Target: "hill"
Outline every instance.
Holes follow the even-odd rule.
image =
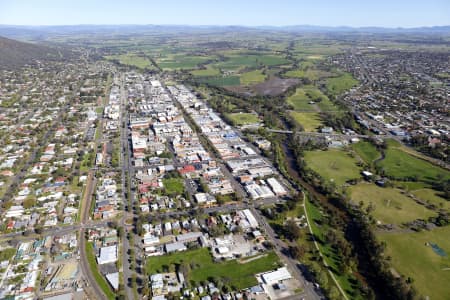
[[[67,56],[66,51],[62,51],[58,49],[36,44],[27,43],[14,40],[8,38],[0,37],[0,69],[15,69],[23,66],[27,64],[32,64],[37,61],[50,61],[59,60]]]

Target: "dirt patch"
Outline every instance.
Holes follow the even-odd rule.
[[[276,77],[271,77],[270,79],[258,84],[247,86],[229,86],[223,87],[226,89],[235,93],[242,94],[248,96],[254,96],[258,95],[263,96],[277,96],[285,92],[287,89],[300,83],[300,80],[295,78],[283,79]]]
[[[298,79],[293,78],[287,79],[282,79],[277,77],[273,77],[268,80],[262,83],[261,83],[251,86],[252,89],[256,94],[266,96],[275,96],[279,95],[283,93],[290,87],[297,85],[301,81]]]

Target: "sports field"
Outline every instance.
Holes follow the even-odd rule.
[[[424,206],[417,203],[412,199],[406,195],[402,194],[401,190],[393,188],[385,188],[379,187],[374,184],[365,183],[361,183],[350,188],[351,198],[355,203],[363,202],[366,208],[371,202],[375,208],[372,214],[376,220],[381,222],[383,224],[400,224],[418,219],[427,219],[432,216],[437,215],[437,213],[430,210]]]
[[[449,299],[450,295],[449,291],[450,273],[450,226],[446,226],[427,231],[408,233],[385,233],[378,236],[380,240],[386,242],[386,255],[390,256],[392,265],[397,272],[413,279],[413,284],[422,296],[429,296],[429,299]],[[439,249],[443,250],[447,256],[440,256],[437,252],[443,254]],[[438,248],[433,249],[430,244],[435,244]]]
[[[231,120],[232,121],[234,125],[245,125],[257,123],[259,122],[259,118],[254,114],[248,113],[229,113],[231,114],[227,114],[227,118]]]
[[[292,111],[290,113],[294,120],[303,127],[305,132],[315,132],[318,130],[319,126],[323,125],[323,124],[318,113],[310,112],[298,112]]]
[[[359,178],[360,176],[360,168],[356,164],[355,158],[350,157],[348,153],[344,151],[336,149],[332,149],[325,151],[309,151],[305,152],[305,158],[307,166],[319,174],[327,180],[335,182],[339,186],[344,184],[347,180]]]

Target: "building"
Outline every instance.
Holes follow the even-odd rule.
[[[272,284],[280,282],[284,280],[287,280],[292,278],[292,276],[289,272],[285,266],[274,271],[265,273],[261,275],[261,276],[263,280],[266,284]]]
[[[113,263],[117,261],[117,245],[111,245],[113,246],[109,246],[100,248],[100,253],[97,259],[98,264],[102,264]]]

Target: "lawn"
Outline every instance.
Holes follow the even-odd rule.
[[[262,82],[266,79],[266,75],[262,74],[262,71],[260,70],[253,70],[255,71],[251,71],[243,73],[241,75],[240,81],[241,85],[247,85],[256,84]]]
[[[335,149],[324,151],[306,151],[304,157],[308,167],[310,168],[322,176],[325,180],[334,181],[339,186],[343,185],[347,180],[360,178],[360,168],[356,164],[355,158],[350,157],[348,153],[344,151]]]
[[[290,77],[306,79],[313,81],[319,80],[321,78],[330,77],[334,74],[329,72],[327,72],[309,67],[307,68],[302,68],[294,70],[289,71],[285,73],[285,76]]]
[[[87,258],[89,265],[97,284],[103,291],[109,300],[110,299],[116,299],[115,295],[112,291],[109,284],[103,276],[99,271],[97,267],[96,259],[94,254],[94,250],[92,242],[87,242],[86,245],[86,250]]]
[[[257,123],[260,121],[257,115],[249,113],[231,113],[226,115],[228,119],[230,119],[233,124],[236,125],[244,125]]]
[[[326,86],[328,92],[333,95],[339,95],[350,89],[358,84],[358,80],[354,79],[352,75],[348,73],[345,73],[341,75],[340,76],[327,79]]]
[[[361,141],[352,145],[352,149],[361,157],[366,164],[371,165],[373,162],[375,160],[381,156],[381,153],[377,150],[375,146],[369,142],[365,141]]]
[[[363,202],[366,208],[371,203],[375,206],[375,210],[372,213],[375,219],[384,224],[400,224],[418,219],[427,219],[436,214],[436,213],[417,203],[412,199],[401,193],[401,190],[394,188],[385,188],[379,187],[373,184],[361,183],[350,188],[351,198],[355,203]]]
[[[413,194],[420,199],[425,201],[436,206],[438,208],[442,208],[448,210],[450,210],[450,201],[440,197],[437,191],[430,189],[420,189],[412,192],[412,195]]]
[[[221,278],[231,286],[241,289],[247,288],[257,284],[257,281],[254,275],[258,273],[275,269],[281,265],[277,256],[274,252],[267,253],[267,255],[249,262],[242,264],[235,260],[231,260],[223,262],[215,263],[208,249],[203,248],[156,257],[151,257],[147,260],[146,267],[148,273],[153,274],[158,272],[162,272],[171,265],[176,265],[184,262],[190,264],[191,270],[187,279],[198,283],[202,281],[206,281],[211,277]]]
[[[179,194],[177,195],[183,194],[184,190],[183,180],[180,178],[166,178],[164,179],[163,180],[163,184],[165,189],[168,194]]]
[[[386,234],[381,234],[377,237],[387,243],[386,254],[392,258],[391,262],[396,271],[408,277],[412,277],[414,281],[413,285],[417,288],[420,294],[424,296],[428,296],[432,299],[449,299],[450,265],[450,226],[433,229],[432,231],[426,231],[410,233]],[[447,253],[446,257],[439,256],[427,243],[436,244]]]
[[[405,152],[399,148],[395,148],[390,145],[386,151],[386,156],[384,160],[377,162],[384,170],[386,175],[399,179],[416,179],[428,183],[432,183],[436,181],[439,175],[442,175],[450,179],[450,172],[419,158],[413,156]]]
[[[315,132],[318,130],[319,126],[323,125],[323,124],[320,118],[319,113],[307,112],[299,112],[291,111],[293,112],[289,112],[296,122],[303,126],[305,132]]]

